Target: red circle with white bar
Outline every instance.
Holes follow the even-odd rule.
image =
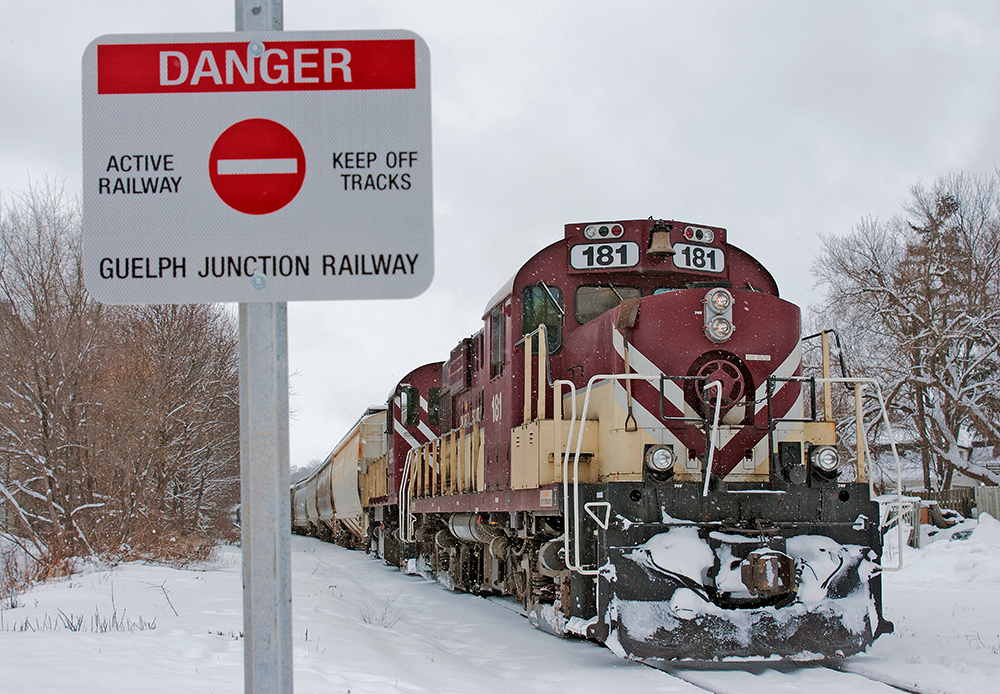
[[[265,119],[249,119],[235,123],[220,135],[212,149],[209,162],[211,182],[217,194],[230,207],[245,214],[262,215],[277,211],[291,202],[300,190],[305,176],[305,156],[301,145],[293,133],[278,122]]]

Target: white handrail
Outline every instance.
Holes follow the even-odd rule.
[[[415,541],[413,534],[413,518],[409,511],[410,505],[409,482],[409,478],[412,473],[412,460],[416,449],[412,448],[407,453],[407,455],[401,476],[398,498],[399,511],[400,515],[400,535],[404,542],[411,542]],[[404,489],[407,491],[404,495]]]
[[[598,380],[645,380],[651,382],[660,380],[661,374],[596,374],[589,379],[582,411],[579,418],[580,426],[577,436],[577,442],[574,454],[573,477],[573,496],[574,500],[573,519],[574,536],[573,540],[574,548],[572,563],[568,552],[565,560],[568,567],[583,575],[595,575],[599,574],[599,569],[583,569],[581,565],[581,553],[580,524],[581,520],[579,492],[579,463],[583,440],[587,412],[593,384]],[[564,473],[564,487],[566,484],[566,478]]]
[[[515,346],[522,345],[525,351],[524,386],[524,423],[545,418],[546,403],[545,386],[550,384],[554,389],[555,383],[548,382],[551,372],[549,361],[550,357],[548,349],[547,326],[541,322],[535,330],[525,334]],[[531,357],[534,350],[534,340],[537,335],[539,344],[538,353],[537,401],[536,405],[537,413],[532,417],[532,410],[531,393],[533,384],[532,365]]]
[[[716,446],[716,440],[721,409],[722,391],[722,385],[720,381],[711,381],[705,384],[705,389],[715,386],[716,392],[716,402],[714,418],[711,433],[709,439],[709,449],[707,457],[706,471],[704,476],[703,497],[707,497],[712,471],[713,457]]]
[[[576,393],[576,387],[572,381],[564,380],[556,380],[553,385],[557,389],[554,394],[554,413],[561,410],[562,400],[561,386],[564,384],[569,386],[571,395],[571,417],[567,435],[566,445],[562,457],[563,514],[564,519],[568,521],[570,514],[569,499],[569,483],[568,464],[577,414]],[[583,568],[573,562],[570,551],[570,533],[568,527],[564,527],[563,537],[564,551],[564,560],[567,568],[580,572]],[[578,505],[578,499],[574,502]]]
[[[819,378],[815,380],[820,383],[865,384],[874,386],[879,402],[882,419],[885,425],[891,450],[894,458],[896,470],[896,487],[897,503],[901,508],[902,502],[902,481],[901,464],[888,416],[887,409],[880,384],[875,379],[867,378]],[[896,566],[877,565],[877,568],[883,571],[900,571],[903,566],[903,549],[904,541],[902,523],[897,523],[899,543],[900,549]],[[870,496],[873,489],[871,485],[872,476],[869,470],[869,476]]]

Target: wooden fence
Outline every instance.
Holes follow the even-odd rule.
[[[988,513],[995,518],[1000,519],[1000,487],[993,486],[989,487],[982,486],[974,488],[976,506],[980,513]]]
[[[906,491],[907,496],[915,496],[927,501],[936,501],[941,508],[953,509],[965,517],[971,517],[973,507],[977,505],[976,500],[976,488],[968,487],[959,487],[944,491],[936,491],[932,492],[922,491]]]
[[[972,517],[972,508],[977,508],[979,512],[985,512],[996,518],[1000,519],[1000,487],[992,486],[982,486],[978,487],[960,487],[945,491],[936,492],[916,491],[906,491],[907,496],[915,496],[927,501],[937,501],[940,507],[954,510],[966,517]]]

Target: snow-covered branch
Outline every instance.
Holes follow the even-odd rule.
[[[942,178],[929,188],[915,186],[903,214],[885,222],[864,218],[847,237],[825,237],[823,255],[815,262],[814,273],[826,291],[826,303],[815,312],[836,327],[855,353],[856,371],[887,382],[895,417],[910,420],[907,429],[922,449],[925,485],[948,486],[955,471],[990,485],[999,483],[998,476],[969,462],[969,451],[978,442],[1000,447],[1000,332],[1000,178],[983,179],[956,175]]]

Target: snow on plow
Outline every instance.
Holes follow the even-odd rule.
[[[811,659],[833,654],[847,656],[864,650],[880,632],[891,631],[892,625],[878,618],[868,580],[877,568],[862,545],[842,545],[823,535],[803,535],[773,539],[763,548],[758,538],[682,526],[655,535],[641,546],[608,548],[608,562],[600,569],[598,589],[602,622],[594,625],[594,634],[620,656],[635,659],[705,659],[781,657]]]

